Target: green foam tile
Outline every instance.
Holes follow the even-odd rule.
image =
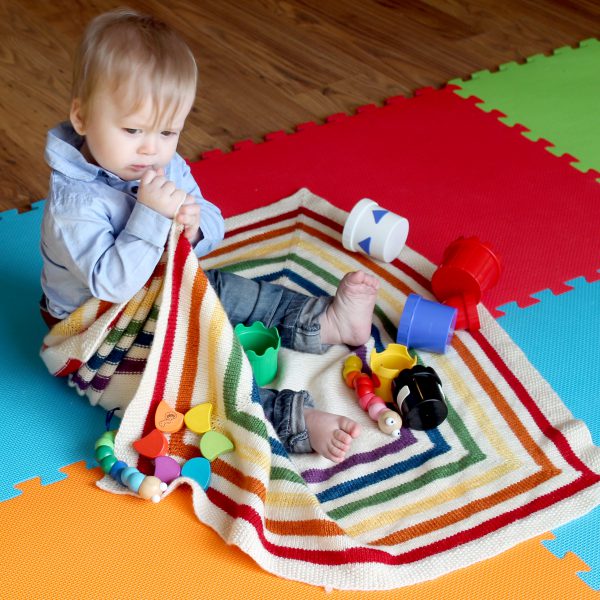
[[[544,137],[556,147],[555,153],[569,153],[579,161],[573,166],[585,172],[591,169],[600,171],[600,111],[596,108],[600,97],[600,43],[596,38],[582,41],[578,48],[565,47],[555,50],[551,57],[540,54],[530,57],[522,64],[510,62],[500,66],[497,72],[478,72],[467,81],[453,80],[449,83],[460,86],[456,93],[463,97],[476,96],[482,100],[481,109],[488,111],[495,108],[507,116],[500,119],[508,125],[521,124],[531,131],[525,135],[533,141]]]

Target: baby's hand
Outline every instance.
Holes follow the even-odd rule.
[[[182,204],[186,201],[187,195],[183,190],[177,189],[175,184],[164,176],[164,170],[160,168],[156,170],[150,169],[145,172],[141,179],[138,194],[138,201],[168,218],[172,219],[175,215]]]
[[[200,230],[199,232],[200,222],[201,208],[199,204],[195,202],[193,196],[187,195],[185,203],[180,207],[176,217],[176,221],[184,226],[184,234],[193,247],[199,240],[200,238]]]

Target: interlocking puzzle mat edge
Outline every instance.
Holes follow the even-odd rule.
[[[546,145],[548,151],[557,156],[562,156],[578,170],[589,173],[596,178],[600,177],[599,145],[597,133],[600,122],[597,117],[595,100],[600,94],[600,82],[596,75],[597,64],[600,59],[600,42],[594,38],[581,41],[577,47],[566,46],[556,49],[549,55],[539,54],[526,58],[522,64],[513,61],[500,65],[496,71],[485,70],[473,73],[468,79],[452,79],[449,84],[457,86],[456,93],[464,98],[472,97],[481,110],[495,112],[501,122],[509,126],[517,126],[525,137],[533,141],[539,140]]]
[[[263,570],[237,548],[225,545],[210,528],[198,524],[192,511],[187,487],[180,488],[157,506],[132,497],[114,496],[98,490],[95,484],[102,474],[99,468],[88,470],[82,462],[66,467],[67,479],[43,488],[35,480],[19,485],[24,494],[0,505],[0,519],[5,524],[0,530],[0,564],[4,571],[0,583],[0,596],[10,598],[138,598],[142,597],[171,598],[263,598],[270,600],[295,597],[305,600],[323,598],[324,590],[273,576]],[[430,582],[388,592],[334,592],[341,600],[382,599],[432,600],[436,598],[463,599],[467,590],[476,590],[478,600],[496,600],[500,598],[525,598],[529,600],[558,600],[565,597],[587,600],[598,596],[573,574],[587,567],[571,553],[560,560],[542,548],[540,542],[551,536],[547,534],[519,545],[509,552]],[[22,552],[25,543],[36,552]],[[173,569],[175,559],[179,566]]]

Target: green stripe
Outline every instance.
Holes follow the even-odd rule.
[[[266,426],[262,419],[238,410],[237,405],[237,396],[242,370],[243,350],[232,328],[231,333],[232,339],[230,355],[228,359],[223,381],[223,395],[226,417],[231,421],[268,441],[268,435]]]
[[[339,284],[340,279],[335,277],[313,262],[294,253],[266,259],[255,259],[232,264],[220,269],[232,272],[239,272],[262,267],[268,265],[279,264],[283,264],[290,261],[303,267],[323,280],[336,289]],[[396,335],[397,327],[384,312],[382,308],[376,304],[373,311],[380,321],[383,328],[391,339],[395,339]]]
[[[366,507],[371,507],[383,503],[419,489],[437,480],[449,477],[485,459],[486,455],[477,445],[464,424],[449,401],[448,403],[448,416],[447,420],[467,452],[467,454],[454,463],[433,468],[427,472],[413,480],[353,502],[342,505],[326,513],[334,520],[343,518]]]
[[[366,507],[371,507],[396,498],[427,485],[435,480],[445,478],[457,473],[464,469],[485,459],[485,455],[477,445],[451,404],[448,401],[448,422],[466,451],[466,455],[452,464],[435,468],[412,481],[380,492],[363,499],[339,506],[327,513],[332,519],[340,519]],[[286,255],[276,257],[250,260],[228,265],[225,269],[234,272],[241,272],[254,269],[260,269],[268,265],[282,265],[286,262],[290,262],[300,265],[304,268],[332,286],[336,288],[340,281],[315,263],[292,252]],[[393,340],[396,334],[397,328],[388,317],[380,306],[376,305],[374,310],[388,336]],[[299,483],[304,481],[297,473],[289,469],[279,467],[272,469],[271,478],[291,481]],[[252,431],[258,426],[251,421],[243,426]],[[423,362],[417,354],[413,353],[421,364]],[[239,347],[239,353],[244,351]]]
[[[307,487],[305,480],[296,472],[287,468],[281,467],[271,467],[270,480],[281,480],[288,481],[299,484],[304,485],[302,486]]]

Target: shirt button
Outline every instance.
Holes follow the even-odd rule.
[[[133,194],[137,194],[138,190],[139,189],[137,185],[136,186],[132,186],[131,191]]]

